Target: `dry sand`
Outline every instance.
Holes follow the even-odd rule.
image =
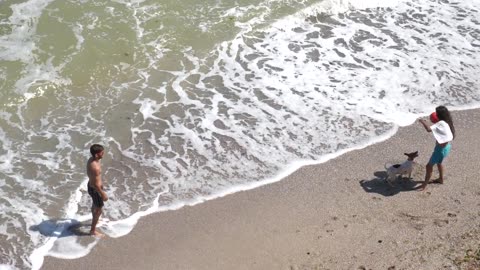
[[[446,172],[445,185],[431,184],[422,192],[413,189],[424,177],[424,169],[434,145],[433,138],[419,123],[403,128],[391,139],[344,155],[320,165],[303,167],[282,181],[252,190],[238,193],[190,207],[156,214],[142,218],[131,233],[118,239],[103,239],[88,256],[73,260],[63,260],[47,257],[42,269],[160,269],[210,270],[269,269],[467,269],[468,262],[458,265],[463,258],[472,265],[474,258],[466,256],[468,249],[478,250],[480,246],[480,178],[479,174],[480,160],[480,110],[453,112],[457,135],[450,155],[445,162]],[[398,180],[393,188],[382,182],[385,162],[405,159],[402,153],[417,150],[420,154],[412,181]],[[434,177],[439,174],[434,168]]]

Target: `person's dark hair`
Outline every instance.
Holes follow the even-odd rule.
[[[436,113],[439,120],[442,120],[446,122],[449,126],[452,132],[454,139],[455,137],[455,129],[454,127],[452,118],[448,109],[444,106],[439,106],[437,107],[436,108]]]
[[[94,156],[99,153],[103,151],[104,151],[104,147],[101,145],[97,144],[93,144],[90,148],[90,154],[91,152],[92,156]]]

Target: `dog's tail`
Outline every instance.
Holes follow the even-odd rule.
[[[389,168],[394,164],[390,162],[388,162],[384,164],[384,168],[387,170]]]

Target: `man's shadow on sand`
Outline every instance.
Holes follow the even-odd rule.
[[[374,173],[375,178],[368,180],[362,180],[359,182],[363,189],[368,193],[376,193],[385,196],[392,196],[397,194],[401,192],[417,190],[419,186],[418,184],[422,183],[424,181],[415,181],[408,179],[408,176],[401,178],[399,177],[392,181],[393,187],[385,180],[387,175],[387,171],[378,171]]]
[[[90,229],[91,223],[82,223],[74,219],[51,219],[49,220],[43,220],[40,224],[31,226],[29,229],[33,231],[37,231],[45,236],[51,237],[55,237],[59,238],[71,236],[86,236],[90,235]]]

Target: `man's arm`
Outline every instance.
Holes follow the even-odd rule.
[[[103,201],[107,201],[108,200],[108,196],[107,195],[103,190],[102,185],[101,174],[101,170],[99,165],[94,165],[92,167],[95,179],[94,183],[94,187],[96,190],[101,196]]]

